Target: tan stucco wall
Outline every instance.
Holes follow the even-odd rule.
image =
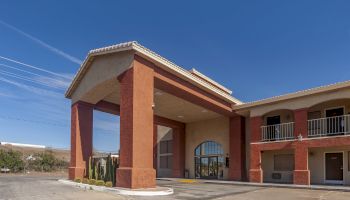
[[[293,181],[293,171],[275,171],[274,168],[274,155],[283,154],[294,154],[294,151],[292,150],[285,150],[281,151],[264,151],[261,156],[262,161],[263,179],[264,182],[271,182],[288,183],[292,183]],[[272,179],[272,173],[281,173],[281,179],[277,180],[276,179]]]
[[[92,62],[90,67],[76,89],[72,95],[72,103],[76,102],[80,100],[90,103],[95,104],[104,97],[112,92],[115,91],[115,87],[118,83],[117,77],[123,72],[132,66],[133,62],[133,54],[130,50],[130,52],[121,52],[114,54],[105,55],[96,57]],[[98,89],[95,88],[98,87]]]
[[[218,118],[196,122],[186,124],[186,152],[185,169],[189,170],[189,174],[190,178],[194,178],[194,151],[197,146],[202,143],[206,141],[214,141],[222,145],[224,152],[224,156],[229,155],[229,119],[224,117],[220,117]],[[228,168],[224,168],[224,179],[227,179],[228,175]]]
[[[337,147],[335,148],[319,148],[309,149],[309,162],[310,178],[311,184],[324,184],[325,174],[325,152],[329,153],[332,152],[343,152],[343,172],[344,182],[346,185],[350,185],[350,173],[348,169],[348,152],[350,151],[350,147]]]
[[[249,109],[250,111],[250,116],[262,116],[269,112],[276,110],[287,109],[294,110],[304,108],[308,108],[320,103],[331,100],[338,99],[350,98],[350,89],[345,88],[347,89],[338,90],[324,93],[315,95],[307,96],[299,98],[288,100],[260,106],[254,107]]]

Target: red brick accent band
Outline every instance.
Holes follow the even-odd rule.
[[[245,160],[245,118],[240,116],[230,117],[230,126],[229,141],[230,147],[229,151],[230,157],[229,172],[228,176],[230,180],[239,181],[246,179]]]
[[[294,118],[295,123],[294,134],[295,138],[298,138],[299,134],[304,138],[307,138],[308,136],[308,126],[307,122],[308,118],[308,110],[309,109],[306,108],[302,109],[294,110]]]
[[[263,123],[263,120],[261,116],[255,116],[257,117],[251,117],[250,120],[250,122],[251,136],[250,141],[253,142],[257,142],[261,141],[261,127]]]
[[[249,176],[249,180],[250,182],[254,182],[261,183],[263,180],[263,175],[261,167],[261,151],[260,146],[255,144],[251,144],[250,147],[250,165]]]
[[[185,163],[185,127],[181,128],[173,128],[173,159],[172,174],[174,178],[182,178],[184,177]]]

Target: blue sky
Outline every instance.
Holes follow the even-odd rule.
[[[78,69],[80,63],[91,49],[127,41],[135,40],[187,69],[195,68],[233,90],[234,96],[244,101],[250,101],[331,83],[348,80],[350,75],[350,1],[343,0],[325,1],[320,0],[296,1],[211,1],[149,1],[145,2],[111,1],[58,1],[9,1],[3,0],[0,9],[0,141],[6,141],[39,144],[62,148],[69,148],[70,140],[70,102],[64,98],[63,94],[71,78]],[[117,117],[106,114],[94,112],[94,147],[99,150],[112,151],[118,149],[119,121]],[[21,62],[14,62],[7,59]]]

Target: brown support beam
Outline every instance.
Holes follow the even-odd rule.
[[[109,114],[120,115],[120,105],[112,103],[102,100],[103,101],[99,101],[96,105],[95,103],[94,109],[99,111],[109,113]]]
[[[236,115],[232,111],[231,107],[232,103],[225,101],[214,95],[209,93],[190,83],[162,69],[151,62],[146,60],[139,56],[135,55],[135,60],[141,63],[154,69],[155,74],[154,75],[155,79],[154,81],[155,87],[163,91],[185,100],[201,106],[207,109],[226,116],[231,116]]]

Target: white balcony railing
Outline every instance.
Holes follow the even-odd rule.
[[[350,115],[341,115],[343,116],[339,116],[323,118],[308,120],[308,136],[311,137],[319,137],[337,135],[342,135],[349,134],[350,132]]]
[[[293,139],[294,137],[294,122],[290,122],[288,123],[277,124],[275,125],[261,126],[262,136],[262,141],[271,141],[282,140]]]

